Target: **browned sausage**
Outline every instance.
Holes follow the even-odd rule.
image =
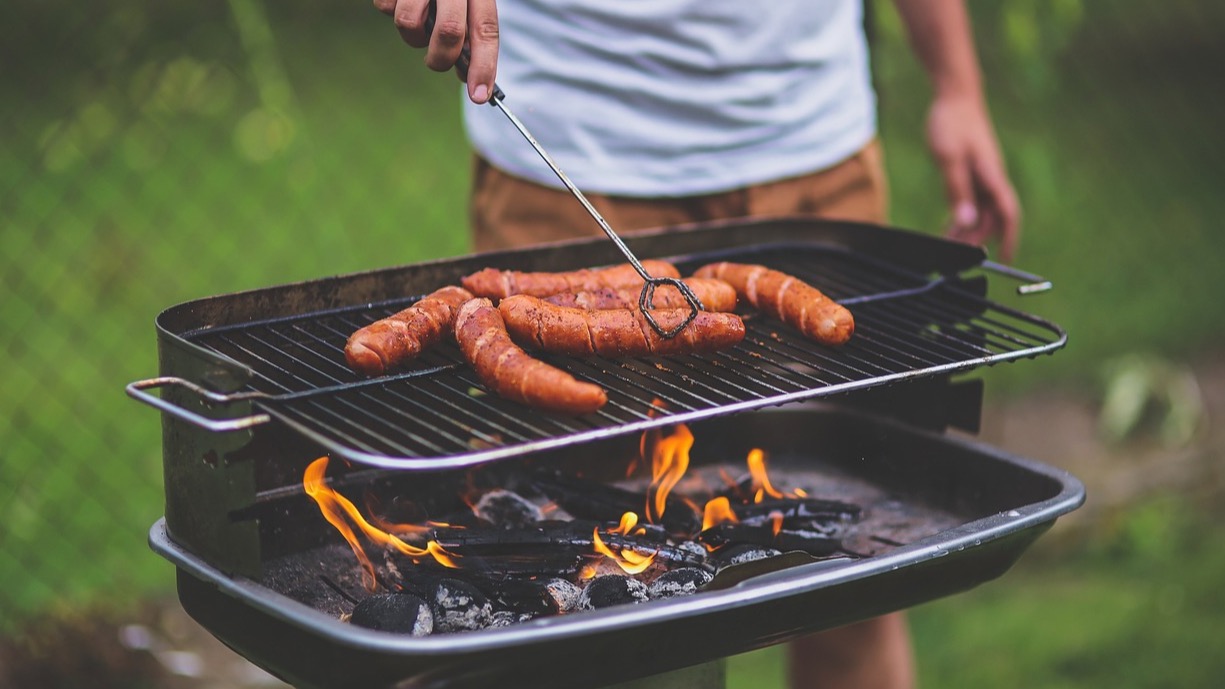
[[[601,290],[578,292],[565,292],[546,297],[545,301],[556,305],[591,310],[638,308],[641,289],[620,289],[606,288]],[[735,309],[737,297],[735,289],[725,281],[705,278],[689,278],[684,280],[707,311],[729,312]],[[657,309],[680,308],[689,308],[689,304],[680,290],[673,285],[657,285],[654,294],[653,307]]]
[[[597,385],[577,380],[569,374],[529,355],[511,341],[499,312],[488,299],[478,298],[469,301],[460,308],[455,327],[456,338],[465,358],[473,367],[483,383],[501,397],[541,409],[571,414],[584,414],[596,411],[608,401],[605,391]]]
[[[616,357],[679,354],[713,351],[736,344],[744,338],[745,328],[740,318],[734,314],[700,311],[692,323],[671,339],[664,339],[655,332],[638,309],[621,309],[593,311],[554,305],[526,294],[503,299],[499,307],[508,331],[517,342],[546,351],[582,356],[593,355]],[[689,315],[689,308],[653,310],[652,314],[659,325],[666,329],[675,328]]]
[[[808,337],[824,344],[839,345],[849,340],[854,331],[854,319],[849,311],[829,298],[817,289],[793,276],[758,265],[721,262],[705,266],[694,272],[696,276],[722,279],[732,284],[740,295],[760,310],[798,329]]]
[[[462,278],[462,285],[476,296],[498,299],[520,294],[544,297],[563,292],[591,291],[606,288],[641,288],[644,281],[629,263],[601,269],[586,269],[569,272],[535,272],[501,271],[491,268],[487,268]],[[646,260],[641,263],[651,277],[668,277],[679,278],[679,272],[670,263],[656,260]]]
[[[459,287],[448,286],[431,293],[411,306],[391,316],[359,329],[349,337],[345,350],[346,360],[353,369],[371,376],[381,375],[398,365],[418,356],[423,350],[437,342],[453,328],[457,311],[462,304],[473,297],[468,291]]]

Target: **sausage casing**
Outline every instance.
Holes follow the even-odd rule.
[[[535,272],[503,271],[492,268],[487,268],[464,277],[461,282],[474,296],[498,299],[520,294],[544,297],[563,292],[593,291],[607,288],[622,289],[640,288],[645,282],[632,266],[627,263],[600,269],[588,269],[566,272]],[[668,277],[679,278],[679,272],[672,264],[657,260],[643,260],[642,265],[651,277]]]
[[[460,287],[448,286],[431,293],[411,306],[391,316],[359,329],[349,337],[345,349],[346,360],[353,369],[370,376],[382,375],[396,366],[418,356],[423,350],[436,343],[452,330],[457,312],[461,305],[472,298],[472,294]]]
[[[501,397],[537,408],[568,414],[584,414],[596,411],[607,402],[607,394],[600,386],[578,380],[569,374],[529,355],[511,340],[499,312],[488,299],[476,298],[465,303],[459,310],[455,326],[456,339],[465,358],[472,366],[484,384]]]
[[[734,314],[699,311],[692,322],[673,338],[666,339],[657,334],[638,309],[617,309],[593,311],[555,305],[529,295],[517,295],[501,300],[499,310],[513,339],[522,344],[545,351],[581,356],[629,357],[710,352],[736,344],[745,338],[745,328],[741,319]],[[689,315],[690,308],[652,310],[652,315],[660,326],[669,330],[681,324]]]
[[[841,345],[848,341],[854,332],[854,319],[849,310],[838,304],[814,287],[793,276],[758,265],[721,262],[704,266],[695,272],[695,276],[723,279],[734,286],[739,295],[762,311],[796,328],[808,337],[824,344]]]
[[[591,310],[638,308],[641,289],[623,289],[605,288],[601,290],[577,292],[565,292],[546,297],[545,301],[556,305]],[[721,280],[705,278],[688,278],[682,281],[690,288],[706,310],[717,312],[729,312],[735,309],[737,298],[735,288]],[[671,285],[661,284],[655,288],[653,303],[655,309],[689,308],[689,304],[679,289]]]

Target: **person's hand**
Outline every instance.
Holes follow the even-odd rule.
[[[952,214],[952,222],[947,234],[950,238],[981,246],[992,239],[999,240],[1001,259],[1006,263],[1013,259],[1019,242],[1020,207],[1003,162],[998,143],[986,107],[979,98],[936,98],[930,111],[927,126],[928,143],[943,176]]]
[[[499,29],[495,0],[374,0],[375,7],[380,11],[393,17],[396,26],[405,42],[416,48],[426,48],[425,62],[428,67],[437,71],[446,71],[454,67],[465,44],[470,48],[470,64],[466,80],[469,99],[478,104],[486,103],[492,93],[496,75]],[[432,1],[436,4],[434,28],[431,36],[426,31],[426,19]]]

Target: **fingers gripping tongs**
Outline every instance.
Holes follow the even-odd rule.
[[[505,94],[495,83],[488,104],[500,110],[534,149],[573,196],[578,200],[642,278],[645,283],[639,296],[639,307],[650,325],[664,339],[672,339],[695,319],[698,311],[705,309],[689,286],[677,278],[665,277],[654,277],[648,274],[638,259],[591,203],[558,166],[525,126],[504,104]],[[651,312],[656,287],[663,284],[670,284],[680,291],[689,305],[690,313],[676,328],[665,329],[656,321]],[[460,78],[466,82],[470,59],[469,48],[465,45],[455,66]],[[426,31],[433,34],[434,16],[434,7],[432,3],[427,18]]]

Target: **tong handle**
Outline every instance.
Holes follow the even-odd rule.
[[[265,413],[251,415],[234,419],[220,420],[212,419],[181,407],[146,391],[151,389],[169,386],[183,387],[203,398],[206,403],[226,404],[233,402],[266,397],[263,393],[254,392],[227,394],[221,394],[206,389],[183,378],[168,376],[136,381],[126,385],[125,390],[130,397],[192,424],[214,432],[221,432],[247,429],[271,421],[271,416]]]
[[[469,46],[466,42],[461,49],[460,55],[454,67],[461,80],[466,83],[471,60],[471,55]],[[425,32],[432,37],[436,21],[436,2],[431,0],[428,7],[425,23]],[[505,94],[495,81],[489,102],[492,106],[497,101],[505,99]]]

